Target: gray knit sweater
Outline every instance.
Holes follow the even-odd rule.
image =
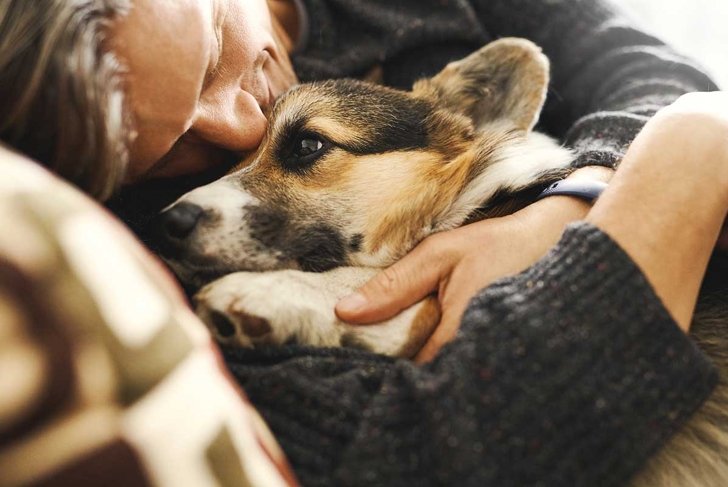
[[[622,486],[706,398],[716,381],[715,370],[671,319],[637,267],[603,232],[585,224],[571,226],[556,248],[528,271],[490,286],[470,303],[457,338],[427,367],[347,349],[318,350],[299,347],[258,351],[225,350],[228,365],[273,430],[304,485],[428,486],[433,485],[512,486]],[[541,127],[578,149],[576,164],[615,164],[649,115],[684,92],[715,88],[705,75],[653,38],[630,28],[601,2],[592,0],[302,0],[307,18],[306,39],[294,61],[303,80],[360,75],[376,64],[383,66],[386,83],[402,87],[500,36],[526,36],[542,46],[553,62],[553,86]]]

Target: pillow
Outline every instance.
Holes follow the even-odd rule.
[[[31,161],[0,147],[0,486],[37,485],[278,486],[297,485],[281,451],[265,424],[228,375],[207,331],[189,309],[180,290],[162,266],[106,210]]]

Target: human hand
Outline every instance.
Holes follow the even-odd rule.
[[[482,221],[429,237],[401,260],[378,274],[357,292],[337,303],[336,312],[340,319],[359,324],[378,322],[391,317],[435,291],[441,307],[441,320],[434,332],[414,360],[420,363],[430,361],[444,344],[450,341],[457,333],[462,315],[470,299],[480,290],[500,278],[521,272],[542,257],[558,240],[567,224],[584,217],[590,208],[589,204],[571,197],[557,196],[547,198],[509,216]],[[571,177],[590,177],[608,181],[613,171],[602,168],[586,168],[574,173]]]

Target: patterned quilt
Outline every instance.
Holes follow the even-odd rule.
[[[279,447],[262,420],[228,376],[205,328],[188,309],[180,290],[157,261],[104,209],[32,162],[0,147],[0,487],[24,485],[72,486],[288,486],[297,485]]]

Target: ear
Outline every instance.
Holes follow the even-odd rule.
[[[414,96],[432,99],[441,107],[470,117],[477,129],[491,122],[502,120],[510,121],[523,131],[530,131],[537,122],[546,97],[549,79],[549,61],[538,46],[528,40],[516,38],[503,38],[489,44],[462,60],[451,63],[433,78],[417,82],[412,90]]]

